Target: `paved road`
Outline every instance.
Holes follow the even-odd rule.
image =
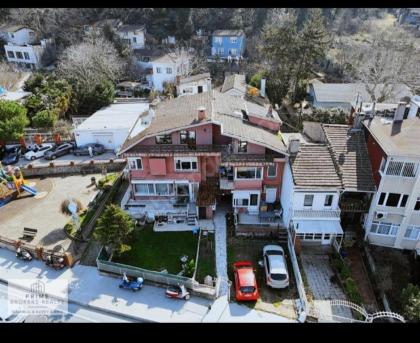
[[[117,322],[115,323],[130,322],[140,322],[128,319],[122,317],[105,313],[87,308],[74,304],[68,304],[68,309],[60,314],[48,316],[39,316],[31,315],[22,317],[20,318],[26,322],[65,322],[86,323]],[[3,313],[7,313],[7,301],[8,287],[5,285],[0,283],[0,317],[7,317]],[[12,292],[20,292],[17,289],[13,289]]]

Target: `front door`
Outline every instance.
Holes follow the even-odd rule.
[[[267,188],[266,191],[266,203],[274,203],[276,200],[277,189],[275,188]]]
[[[206,207],[199,207],[199,219],[206,219]]]
[[[198,93],[202,93],[203,91],[203,86],[198,86]]]

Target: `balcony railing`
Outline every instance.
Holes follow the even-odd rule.
[[[365,213],[369,211],[369,203],[362,201],[361,201],[342,200],[339,205],[342,212],[359,213]]]
[[[133,148],[129,151],[134,153],[149,154],[163,154],[184,153],[220,153],[223,147],[216,145],[191,145],[193,144],[185,145],[180,145],[168,144],[166,145],[138,145]]]
[[[292,218],[297,219],[302,218],[306,219],[311,218],[317,219],[324,218],[340,218],[341,211],[339,210],[315,210],[307,209],[309,210],[303,209],[305,210],[292,210]]]

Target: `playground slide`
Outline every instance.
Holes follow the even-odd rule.
[[[33,195],[36,195],[37,193],[37,191],[35,189],[25,185],[22,185],[21,188],[27,192]]]

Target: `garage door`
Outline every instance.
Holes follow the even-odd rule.
[[[93,133],[92,136],[95,144],[96,143],[102,144],[108,149],[114,149],[114,143],[113,134],[111,133]]]

